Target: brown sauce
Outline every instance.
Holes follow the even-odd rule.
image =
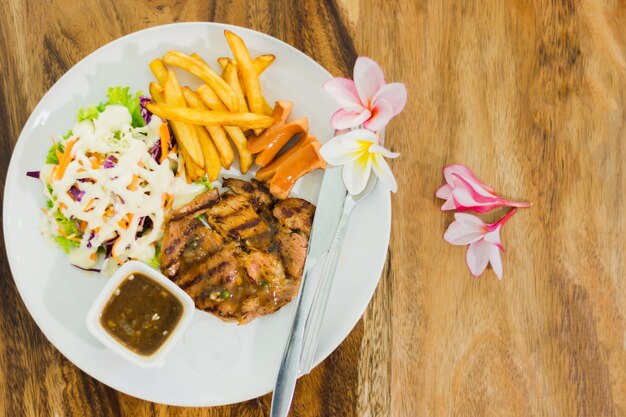
[[[148,356],[157,351],[168,338],[182,317],[183,311],[183,305],[169,290],[147,276],[139,273],[133,273],[124,279],[111,296],[104,308],[100,317],[100,321],[104,329],[117,340],[131,350],[141,355]]]

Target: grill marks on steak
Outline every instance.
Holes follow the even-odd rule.
[[[263,183],[255,180],[250,182],[234,179],[224,179],[223,186],[231,189],[220,196],[215,189],[203,194],[190,203],[174,211],[166,222],[161,257],[161,270],[193,298],[197,308],[210,312],[225,320],[235,320],[244,324],[260,315],[270,314],[289,302],[297,293],[307,252],[308,240],[315,208],[312,204],[300,199],[287,199],[277,203]]]

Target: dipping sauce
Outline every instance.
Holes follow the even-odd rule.
[[[179,299],[166,288],[147,276],[136,272],[127,276],[114,291],[102,311],[100,322],[105,330],[117,340],[131,350],[141,355],[148,356],[157,351],[167,339],[180,320],[183,314],[183,305]]]

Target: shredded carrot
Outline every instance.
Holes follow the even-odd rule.
[[[43,213],[47,215],[48,214],[48,210],[44,208],[40,208],[40,209]]]
[[[54,165],[51,170],[51,174],[50,177],[52,180],[56,177],[57,165]]]
[[[83,232],[85,231],[88,224],[86,221],[81,221],[80,224],[80,231]]]
[[[93,229],[93,233],[95,234],[99,233],[100,229],[100,227],[97,227]]]
[[[137,183],[139,178],[139,176],[138,175],[134,175],[132,180],[128,187],[127,188],[132,191],[136,190],[138,185]]]
[[[91,198],[87,203],[83,209],[83,212],[87,212],[88,211],[92,208],[92,204],[94,203],[95,199],[96,198]]]
[[[122,228],[126,230],[130,226],[130,222],[131,224],[133,218],[133,214],[129,213],[130,214],[127,214],[126,219],[123,219],[118,222],[118,225]]]
[[[74,145],[78,139],[73,140],[68,142],[64,152],[59,160],[58,169],[56,172],[56,179],[59,180],[63,177],[65,171],[70,162],[71,162],[72,158],[71,152]]]
[[[110,217],[114,215],[115,213],[113,207],[109,207],[105,210],[104,215],[106,217]]]
[[[161,147],[161,158],[160,163],[161,163],[167,158],[170,140],[170,134],[167,122],[160,125]]]
[[[68,208],[66,204],[62,202],[59,202],[58,207],[59,205],[59,209],[66,209]]]
[[[116,250],[115,250],[118,243],[120,242],[121,238],[122,237],[118,237],[118,238],[113,245],[111,250],[111,254],[115,261],[120,265],[122,265],[124,262],[115,254]]]
[[[97,169],[101,167],[102,166],[101,162],[97,157],[93,156],[92,155],[89,159],[91,163],[93,169]]]
[[[97,252],[95,252],[90,255],[90,259],[94,261],[97,259]]]
[[[165,211],[169,210],[171,208],[174,198],[173,200],[173,196],[167,193],[163,193],[162,197],[163,201],[163,207]]]
[[[69,236],[63,232],[63,230],[59,227],[58,229],[57,227],[57,232],[62,236],[68,239],[69,240],[80,242],[82,239],[76,237],[70,236]]]

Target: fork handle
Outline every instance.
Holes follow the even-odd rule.
[[[345,203],[339,223],[334,237],[330,247],[326,253],[325,260],[313,301],[306,321],[302,354],[299,367],[302,374],[309,373],[312,367],[313,362],[318,340],[335,274],[337,269],[340,254],[343,243],[349,222],[351,212],[355,205],[352,199],[348,198]]]

